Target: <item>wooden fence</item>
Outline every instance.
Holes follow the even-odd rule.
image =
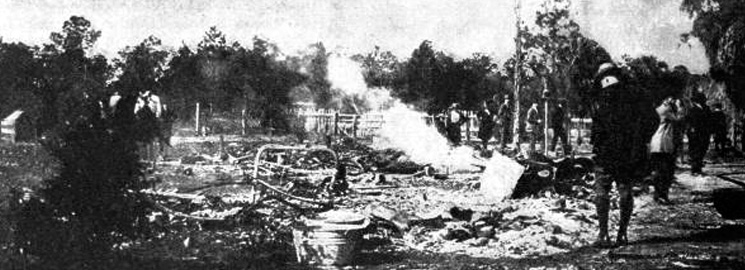
[[[379,113],[371,113],[359,115],[353,114],[343,114],[328,110],[320,110],[304,109],[295,112],[300,118],[304,120],[305,130],[309,132],[313,132],[325,134],[341,134],[357,138],[372,138],[385,122],[383,114]],[[569,137],[573,144],[581,144],[588,143],[587,140],[592,121],[588,119],[572,118],[568,127]],[[479,123],[475,112],[465,111],[464,113],[468,119],[462,128],[462,138],[467,141],[477,140],[477,135],[479,131]],[[423,120],[429,125],[434,125],[434,120],[433,116],[422,116]]]

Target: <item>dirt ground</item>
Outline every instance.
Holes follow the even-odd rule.
[[[708,164],[704,171],[707,176],[691,176],[683,164],[676,173],[676,181],[671,190],[671,205],[659,205],[652,200],[649,191],[643,187],[636,188],[635,209],[627,246],[605,249],[589,247],[596,234],[597,222],[590,196],[569,196],[548,192],[528,198],[495,202],[487,200],[478,188],[480,173],[452,175],[443,181],[424,176],[386,174],[384,188],[375,189],[374,174],[368,173],[357,176],[351,187],[375,192],[354,192],[342,197],[334,207],[369,215],[377,209],[392,209],[411,220],[425,220],[437,222],[412,223],[404,230],[378,231],[361,242],[362,249],[352,265],[341,269],[745,269],[745,220],[724,220],[714,208],[711,197],[714,190],[736,186],[713,176],[719,173],[745,171],[745,162],[738,159],[719,164]],[[124,243],[119,247],[121,268],[154,269],[306,269],[312,268],[296,263],[288,222],[292,217],[288,208],[276,208],[253,214],[244,215],[242,220],[229,222],[199,221],[169,218],[154,219],[169,229],[152,239],[133,243]],[[207,184],[241,180],[243,170],[228,163],[198,161],[193,164],[183,164],[183,156],[213,155],[228,144],[249,151],[265,143],[288,143],[289,139],[264,137],[247,139],[223,138],[223,144],[216,138],[177,138],[166,162],[161,162],[153,172],[155,190],[183,191]],[[465,218],[442,213],[452,213],[454,208],[470,213]],[[248,190],[234,186],[226,192],[242,193]],[[618,212],[615,206],[611,223],[615,226]],[[3,166],[9,168],[17,164],[7,160]],[[6,168],[3,177],[13,177]],[[456,234],[462,231],[467,232],[462,237]]]

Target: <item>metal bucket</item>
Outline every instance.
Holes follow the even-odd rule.
[[[293,226],[293,242],[296,252],[298,263],[312,265],[348,265],[352,263],[357,250],[357,244],[362,235],[361,230],[365,228],[369,225],[369,220],[363,216],[354,214],[342,213],[348,217],[352,217],[345,220],[323,218],[315,220],[308,220],[298,223]],[[341,212],[330,212],[330,215],[336,215]]]

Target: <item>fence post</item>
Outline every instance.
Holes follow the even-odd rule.
[[[195,131],[197,136],[201,135],[200,134],[200,103],[197,102],[196,104],[195,115]]]
[[[247,130],[246,123],[246,109],[243,109],[241,113],[241,121],[242,131],[241,133],[244,137],[246,134],[246,128]]]
[[[543,154],[547,156],[549,147],[548,145],[549,143],[549,105],[547,97],[544,101],[544,116],[543,145]],[[556,136],[556,133],[552,135]]]
[[[466,125],[466,142],[467,144],[470,140],[470,136],[471,118],[471,113],[472,112],[468,111],[466,113],[466,120],[467,118]]]
[[[223,155],[224,157],[226,153],[225,149],[225,145],[224,134],[220,134],[220,153],[220,158],[222,159]]]
[[[339,114],[340,113],[336,112],[334,114],[334,135],[338,135],[338,130],[339,118]]]
[[[352,130],[353,136],[353,138],[357,138],[358,115],[354,115],[353,122]]]

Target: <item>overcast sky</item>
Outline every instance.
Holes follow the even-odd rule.
[[[112,57],[125,46],[137,44],[149,35],[158,36],[166,46],[195,45],[210,26],[216,26],[226,34],[229,40],[249,44],[253,35],[265,38],[278,44],[285,53],[292,54],[312,43],[322,41],[328,49],[349,53],[370,51],[376,45],[393,52],[400,57],[407,57],[425,38],[433,41],[436,49],[447,51],[459,57],[466,57],[475,52],[484,52],[502,61],[514,50],[513,41],[515,30],[514,0],[245,0],[145,0],[135,1],[113,0],[0,0],[0,34],[5,42],[16,41],[39,45],[48,41],[50,32],[60,30],[63,22],[72,15],[81,15],[90,20],[95,28],[103,32],[95,50]],[[708,66],[702,47],[697,42],[691,47],[679,44],[679,35],[691,29],[691,20],[678,9],[681,0],[574,0],[573,15],[580,24],[586,35],[600,42],[614,56],[648,54],[655,55],[673,65],[684,64],[693,72],[706,72]],[[542,0],[522,0],[524,17],[533,14]]]

